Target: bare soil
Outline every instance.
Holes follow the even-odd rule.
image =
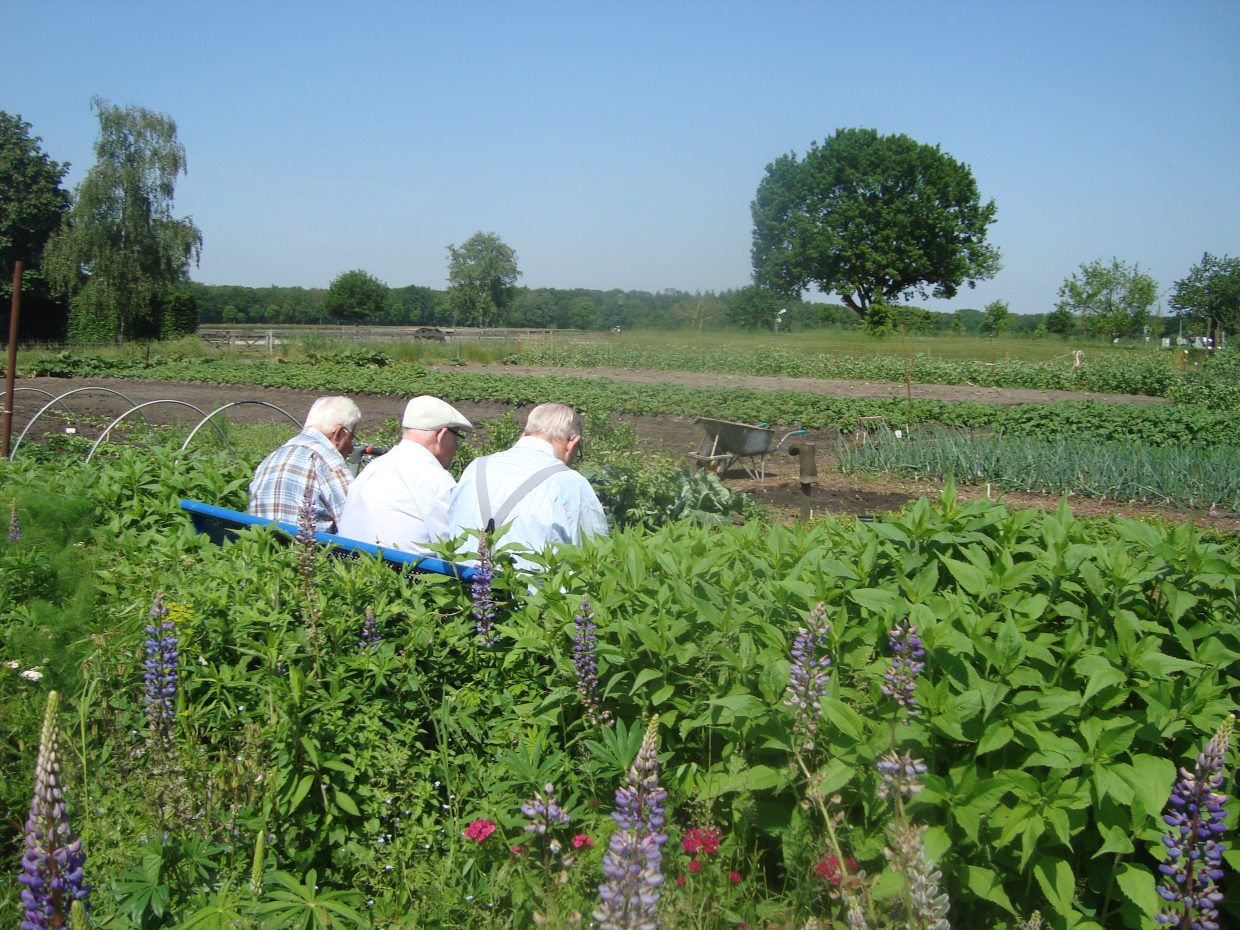
[[[87,438],[97,437],[107,423],[135,405],[172,400],[180,403],[154,403],[141,410],[151,423],[192,425],[219,407],[240,401],[263,401],[283,409],[300,423],[318,392],[291,389],[125,379],[77,379],[19,378],[13,416],[13,445],[37,412],[53,398],[78,390],[63,401],[72,416],[54,406],[34,423],[22,442],[40,442],[72,425]],[[830,512],[866,516],[892,511],[922,496],[940,494],[942,485],[889,478],[873,478],[833,472],[828,451],[839,437],[835,431],[811,431],[798,441],[816,443],[819,476],[809,489],[808,507],[815,514]],[[905,386],[880,383],[824,381],[794,378],[760,378],[692,373],[539,369],[505,367],[484,369],[492,373],[539,373],[716,387],[737,384],[764,390],[807,390],[837,396],[864,397],[901,396]],[[737,464],[721,476],[727,484],[795,520],[807,499],[799,479],[799,460],[786,454],[785,448],[765,457],[765,477],[759,481]],[[1240,532],[1240,516],[1077,497],[1069,501],[1072,511],[1080,516],[1120,515],[1176,522],[1193,521],[1197,526],[1225,532]],[[1158,398],[935,385],[914,385],[915,396],[1009,404],[1074,399],[1140,403],[1161,402]],[[623,415],[646,451],[681,457],[698,449],[705,434],[691,418]],[[994,490],[984,486],[957,486],[957,497],[967,500],[993,496],[1014,507],[1054,509],[1059,503],[1059,497]],[[363,427],[401,416],[407,398],[387,395],[354,395],[364,415]],[[512,409],[520,420],[529,410],[497,403],[464,401],[454,404],[475,423],[497,418]],[[237,423],[286,423],[282,414],[258,403],[231,407],[225,415]],[[778,436],[796,427],[775,427]]]

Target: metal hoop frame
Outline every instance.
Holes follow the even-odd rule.
[[[183,442],[180,451],[184,451],[201,428],[217,414],[234,406],[249,405],[261,405],[275,410],[282,414],[294,424],[300,428],[301,424],[298,420],[282,408],[269,402],[256,400],[243,400],[226,404],[214,410],[198,423]]]
[[[130,410],[137,409],[138,405],[122,393],[111,388],[92,386],[73,389],[54,398],[37,411],[33,418],[27,423],[10,451],[9,460],[15,458],[16,453],[28,431],[41,416],[54,405],[58,403],[73,416],[72,411],[62,402],[64,398],[81,393],[96,392],[110,394],[119,397],[130,405]],[[15,390],[26,390],[47,393],[35,388],[19,388]],[[143,419],[149,428],[150,425],[143,414]],[[76,425],[76,416],[73,421]]]

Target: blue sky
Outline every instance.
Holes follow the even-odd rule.
[[[482,230],[497,233],[516,250],[526,286],[719,291],[749,283],[750,204],[767,163],[845,127],[864,126],[934,144],[972,168],[983,196],[998,204],[990,239],[1004,254],[998,277],[928,308],[944,311],[1004,298],[1017,313],[1050,310],[1062,280],[1086,261],[1116,256],[1151,273],[1165,291],[1207,251],[1240,255],[1240,3],[1219,2],[777,2],[596,2],[420,3],[207,3],[10,1],[5,4],[0,108],[28,120],[50,157],[73,163],[68,182],[76,186],[92,163],[97,126],[91,96],[173,115],[190,164],[177,189],[176,213],[193,217],[205,238],[196,280],[217,284],[326,286],[341,271],[362,267],[390,285],[446,286],[447,246]]]

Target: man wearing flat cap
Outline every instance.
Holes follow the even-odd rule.
[[[339,523],[338,535],[400,551],[430,554],[427,545],[450,539],[448,516],[449,502],[456,483],[447,469],[456,453],[463,432],[474,429],[469,420],[447,402],[425,394],[408,401],[402,421],[402,439],[392,450],[377,458],[359,474],[352,484]]]

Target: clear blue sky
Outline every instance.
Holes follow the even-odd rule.
[[[1240,255],[1240,3],[1235,2],[829,2],[556,2],[210,3],[8,0],[0,14],[0,108],[26,118],[52,158],[73,163],[68,182],[75,186],[92,163],[97,122],[89,106],[91,95],[169,113],[177,122],[190,167],[177,188],[176,212],[193,218],[205,236],[198,281],[217,284],[326,286],[339,272],[360,266],[391,285],[446,286],[446,247],[482,230],[495,232],[517,251],[526,286],[720,291],[749,283],[750,205],[766,165],[782,152],[803,152],[841,127],[870,127],[933,144],[972,167],[983,195],[998,204],[990,239],[1003,252],[1004,268],[994,280],[927,307],[943,311],[1005,298],[1016,313],[1051,310],[1059,284],[1084,261],[1115,256],[1141,265],[1165,290],[1207,251]]]

